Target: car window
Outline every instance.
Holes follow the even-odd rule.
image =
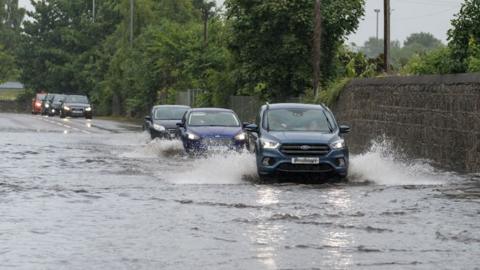
[[[192,112],[189,116],[188,121],[188,125],[193,126],[223,126],[236,127],[240,126],[240,122],[236,116],[236,115],[230,112]]]
[[[65,95],[55,95],[54,99],[52,100],[55,102],[61,102],[65,97]]]
[[[323,132],[332,132],[333,128],[328,119],[324,111],[320,109],[275,109],[267,111],[266,124],[266,128],[270,131],[300,131]]]
[[[159,120],[180,120],[188,109],[187,108],[167,107],[161,107],[154,110],[154,119]]]
[[[69,103],[75,103],[88,104],[89,102],[87,97],[85,96],[73,95],[66,97],[66,102]]]

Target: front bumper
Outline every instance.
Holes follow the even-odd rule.
[[[152,139],[157,138],[171,140],[178,139],[179,137],[179,135],[178,130],[174,129],[168,129],[161,131],[151,128],[150,131],[151,137]]]
[[[93,114],[92,115],[92,111],[86,112],[88,111],[80,110],[82,111],[78,110],[79,111],[70,110],[68,111],[64,110],[64,115],[70,117],[84,117],[91,118]]]
[[[185,139],[183,142],[184,147],[187,152],[192,153],[218,152],[231,151],[241,151],[245,148],[246,142],[245,140],[241,141],[230,138],[201,138],[203,139],[195,140]]]
[[[349,153],[347,148],[337,150],[332,150],[327,154],[323,156],[313,156],[309,155],[308,157],[318,157],[320,162],[317,164],[292,164],[292,158],[297,157],[304,157],[302,156],[293,156],[284,154],[277,149],[263,149],[257,152],[257,163],[258,173],[262,175],[270,175],[286,173],[314,174],[337,175],[341,177],[346,177],[348,173],[349,161]]]

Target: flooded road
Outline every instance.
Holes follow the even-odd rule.
[[[178,142],[150,141],[147,135],[130,125],[98,120],[48,118],[28,115],[0,114],[0,269],[480,269],[480,178],[436,171],[423,162],[399,162],[388,150],[388,144],[376,145],[369,153],[353,157],[350,183],[322,185],[282,184],[272,185],[259,184],[256,179],[254,157],[248,154],[219,155],[195,160],[184,155]]]

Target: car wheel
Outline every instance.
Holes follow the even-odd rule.
[[[61,111],[59,116],[61,117],[59,118],[65,118],[66,117],[64,113],[62,112],[64,111]]]

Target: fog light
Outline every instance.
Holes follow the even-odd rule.
[[[337,166],[340,167],[345,167],[346,165],[345,160],[342,158],[340,158],[336,160]]]
[[[275,162],[275,160],[274,159],[269,157],[265,157],[262,161],[262,164],[265,166],[272,166]]]

